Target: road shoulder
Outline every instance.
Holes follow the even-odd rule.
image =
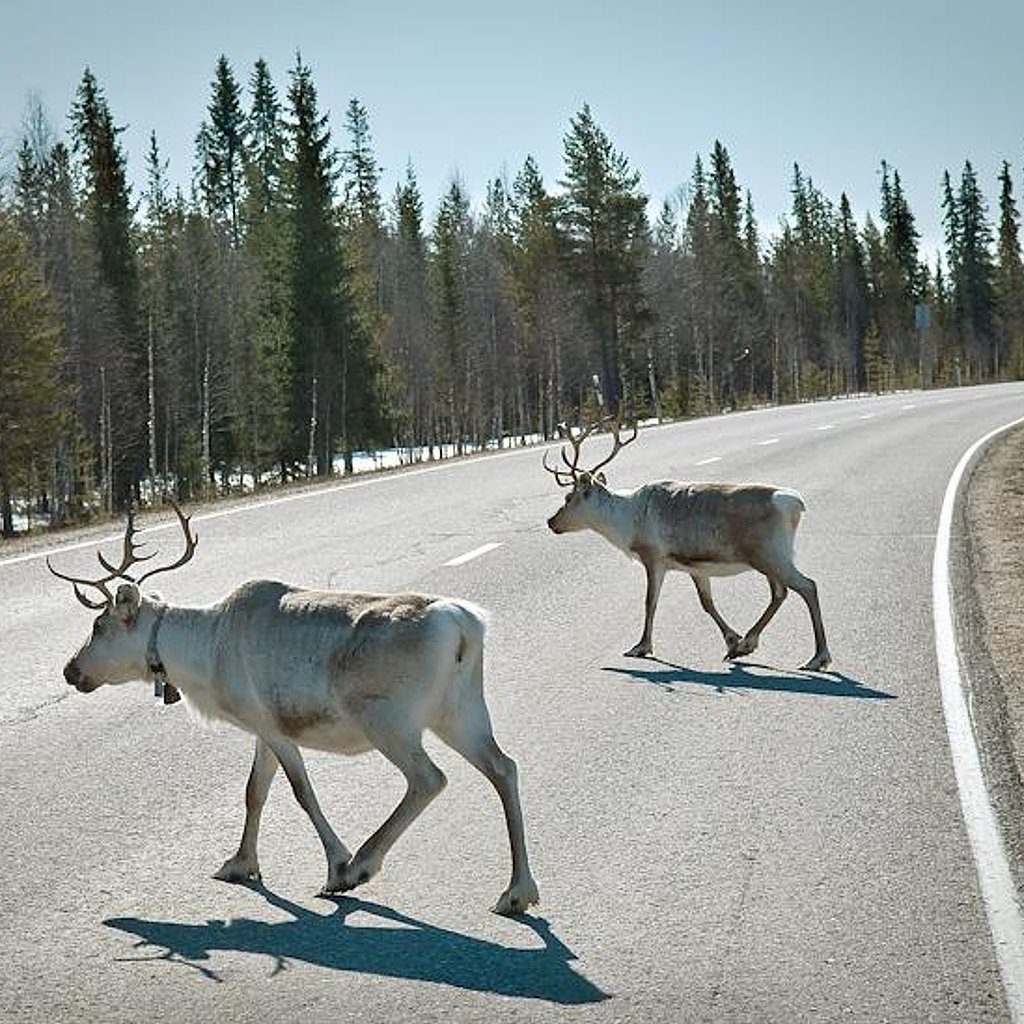
[[[996,439],[978,456],[961,490],[954,518],[951,575],[954,588],[958,644],[969,690],[968,699],[992,803],[998,816],[1019,893],[1024,891],[1024,663],[1024,427],[1017,427]]]

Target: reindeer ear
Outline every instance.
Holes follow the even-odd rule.
[[[117,590],[114,603],[114,613],[124,626],[129,627],[133,625],[138,613],[140,598],[138,587],[131,583],[122,583]]]
[[[599,471],[593,475],[593,480],[597,483],[603,486],[606,485],[606,479],[605,474],[601,471]]]

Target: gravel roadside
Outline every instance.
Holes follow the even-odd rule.
[[[962,489],[955,520],[952,564],[959,647],[969,676],[970,704],[992,800],[1001,824],[1020,894],[1024,894],[1024,427],[1017,427],[996,439],[980,456]]]

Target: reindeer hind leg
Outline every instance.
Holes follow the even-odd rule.
[[[448,701],[439,720],[431,727],[437,736],[460,754],[489,780],[499,795],[505,816],[512,861],[511,881],[493,908],[494,912],[506,916],[520,914],[539,901],[538,888],[530,870],[518,784],[518,769],[515,761],[500,748],[494,738],[490,716],[483,694],[482,663],[478,657],[460,677],[452,700]]]
[[[752,653],[758,646],[761,633],[778,611],[787,596],[788,591],[786,586],[771,576],[767,576],[771,592],[770,603],[754,625],[747,632],[730,650],[726,658],[730,660]]]

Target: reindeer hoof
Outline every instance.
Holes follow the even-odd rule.
[[[801,671],[811,671],[813,672],[826,670],[833,661],[830,654],[827,650],[817,654],[809,661],[805,665],[801,666]]]
[[[623,657],[644,658],[653,654],[653,646],[639,643],[632,648],[624,653]]]
[[[531,879],[528,883],[512,886],[501,895],[492,910],[496,914],[503,916],[516,916],[526,913],[528,907],[539,903],[539,893],[536,885]]]
[[[329,871],[328,880],[321,892],[322,896],[347,892],[369,881],[377,872],[378,868],[373,867],[365,861],[359,862],[357,858],[332,867]]]
[[[758,642],[756,638],[747,636],[747,637],[737,637],[734,642],[728,643],[728,649],[724,660],[730,661],[743,656],[751,654],[758,647]]]
[[[236,855],[225,862],[219,870],[213,875],[215,879],[231,883],[242,884],[250,882],[261,882],[262,878],[258,863]]]

